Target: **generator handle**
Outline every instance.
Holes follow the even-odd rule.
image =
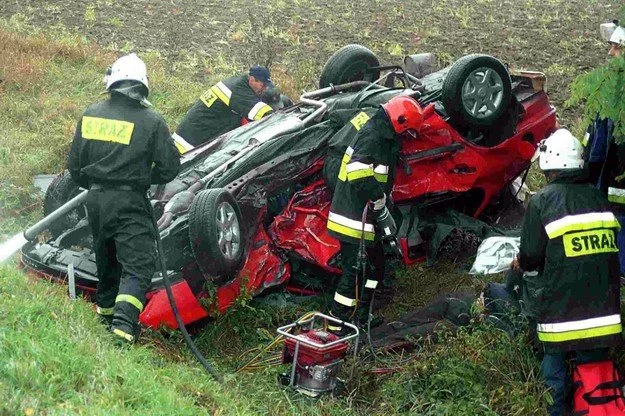
[[[354,325],[331,316],[329,316],[319,312],[315,312],[311,317],[303,320],[299,320],[293,323],[277,328],[279,334],[303,344],[315,347],[321,350],[326,349],[343,342],[359,337],[359,329]],[[342,337],[334,341],[324,344],[313,341],[306,337],[302,337],[298,334],[293,334],[288,331],[297,326],[304,324],[311,324],[311,330],[314,325],[315,318],[318,317],[323,318],[351,329],[354,331],[352,334]]]

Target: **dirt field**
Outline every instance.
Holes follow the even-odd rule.
[[[476,52],[492,54],[513,67],[540,70],[548,74],[550,94],[566,125],[574,121],[576,110],[563,111],[562,103],[568,96],[567,86],[576,75],[603,63],[607,50],[598,33],[598,25],[617,16],[618,1],[607,3],[603,0],[444,0],[432,1],[370,0],[363,2],[344,0],[329,2],[317,0],[270,0],[261,4],[244,0],[220,1],[143,0],[127,1],[99,0],[92,2],[65,0],[46,2],[39,0],[3,0],[0,5],[0,17],[26,20],[38,27],[49,29],[62,25],[114,50],[135,51],[155,50],[167,57],[172,68],[191,66],[199,77],[209,76],[217,67],[244,68],[255,62],[270,63],[283,71],[277,78],[293,94],[314,86],[321,67],[331,53],[346,43],[361,43],[376,52],[384,63],[398,63],[406,53],[435,52],[443,65],[464,54]]]

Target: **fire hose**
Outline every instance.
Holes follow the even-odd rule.
[[[157,250],[161,269],[161,273],[170,305],[179,329],[182,333],[186,344],[207,372],[219,383],[223,382],[223,378],[205,358],[194,343],[189,334],[179,313],[173,294],[171,287],[171,283],[168,276],[165,260],[163,255],[164,251],[162,246],[162,242],[156,219],[152,211],[151,217],[156,233]]]
[[[403,256],[401,248],[397,241],[395,236],[396,230],[396,226],[388,208],[386,206],[378,212],[374,210],[376,217],[376,223],[382,234],[382,244],[387,244],[395,255],[401,257]],[[367,278],[366,273],[367,269],[366,265],[367,259],[367,255],[365,247],[364,232],[369,203],[364,206],[362,217],[362,230],[359,245],[357,271],[357,275],[362,274],[360,281],[365,282]],[[376,290],[374,289],[369,302],[366,326],[367,343],[370,351],[376,363],[380,362],[386,364],[380,356],[380,354],[376,352],[371,339],[371,324],[373,313],[373,307]],[[418,352],[409,357],[399,362],[394,362],[395,365],[382,368],[374,368],[369,371],[374,374],[387,374],[402,371],[404,365],[416,358]],[[358,277],[356,283],[356,294],[358,297]]]

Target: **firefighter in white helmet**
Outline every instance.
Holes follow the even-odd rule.
[[[608,55],[612,57],[619,57],[622,49],[625,44],[625,28],[618,25],[618,21],[614,21],[610,23],[605,23],[600,25],[600,32],[603,39],[608,42],[609,48]]]
[[[68,159],[69,172],[76,183],[89,190],[86,204],[91,227],[99,282],[96,295],[97,313],[120,341],[134,342],[139,332],[138,319],[146,301],[146,292],[150,286],[156,263],[155,240],[156,232],[151,217],[151,207],[145,193],[151,184],[165,183],[175,178],[180,166],[179,155],[163,117],[151,108],[147,98],[149,91],[146,65],[135,53],[119,58],[108,71],[105,82],[110,98],[96,103],[87,108],[78,123]]]
[[[616,237],[620,226],[611,209],[605,194],[587,182],[582,156],[584,147],[568,130],[559,129],[540,145],[538,151],[540,169],[544,171],[548,184],[531,197],[523,222],[519,254],[512,264],[513,271],[506,276],[506,290],[516,295],[526,316],[530,317],[544,351],[541,373],[551,391],[553,402],[549,407],[549,413],[554,416],[563,414],[567,370],[566,361],[567,353],[575,353],[578,363],[603,359],[608,347],[619,344],[622,330],[619,295],[619,269]]]
[[[583,142],[585,147],[584,158],[588,171],[589,181],[601,190],[606,193],[611,204],[612,210],[621,223],[625,223],[625,181],[622,176],[625,171],[625,145],[615,143],[613,134],[615,125],[614,120],[597,117],[587,129]],[[625,28],[618,25],[618,21],[600,25],[600,35],[609,45],[609,59],[624,59],[621,52],[625,44]],[[618,245],[623,249],[619,252],[621,276],[625,276],[625,226],[618,234]]]

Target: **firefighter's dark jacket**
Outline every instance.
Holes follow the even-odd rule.
[[[614,128],[614,124],[612,120],[597,117],[588,128],[583,141],[585,148],[585,161],[588,168],[590,182],[606,193],[610,202],[611,202],[613,211],[622,215],[625,214],[625,144],[616,144],[613,134]]]
[[[533,196],[526,211],[522,228],[519,261],[521,267],[526,273],[521,281],[508,283],[509,287],[519,283],[522,293],[521,298],[537,323],[538,337],[543,343],[547,352],[597,348],[613,345],[620,340],[622,331],[619,298],[619,266],[617,252],[616,235],[620,227],[604,194],[588,183],[585,172],[579,171],[561,171],[556,178]]]
[[[248,80],[248,75],[241,75],[228,78],[214,85],[201,96],[188,111],[175,132],[189,143],[196,146],[206,142],[241,125],[243,119],[250,121],[258,120],[272,112],[272,108],[258,97],[250,86]]]
[[[95,183],[107,186],[128,185],[139,191],[144,191],[152,184],[166,183],[174,179],[180,168],[180,157],[165,121],[156,111],[143,106],[137,101],[113,92],[108,100],[98,102],[88,107],[79,121],[68,159],[68,168],[73,179],[82,187],[86,188]]]
[[[365,112],[358,113],[350,122],[358,127],[358,131],[346,151],[341,162],[327,225],[329,234],[342,241],[352,243],[359,243],[362,235],[362,216],[363,210],[367,203],[382,198],[384,194],[389,195],[392,189],[396,164],[401,146],[400,140],[396,137],[386,113],[381,107],[370,119]],[[364,225],[364,237],[369,245],[375,240],[375,230],[369,214]]]

